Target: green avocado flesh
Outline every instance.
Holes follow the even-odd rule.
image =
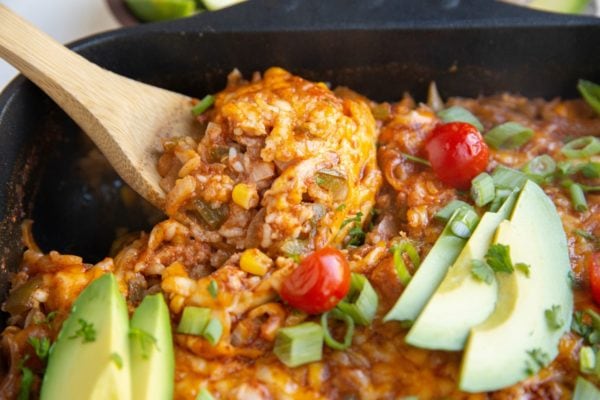
[[[117,282],[112,274],[106,274],[92,282],[77,298],[68,317],[65,321],[56,341],[51,349],[42,385],[40,399],[45,400],[127,400],[131,399],[131,385],[128,336],[129,325],[126,302],[118,289]]]
[[[493,242],[509,246],[513,264],[522,263],[529,265],[529,275],[516,270],[511,273],[497,272],[498,296],[495,308],[486,320],[472,329],[463,356],[459,388],[468,392],[492,391],[512,385],[524,379],[541,367],[547,365],[557,356],[559,339],[569,329],[573,310],[573,299],[568,277],[570,266],[567,243],[560,218],[552,202],[535,183],[528,181],[522,190],[509,221],[502,221]],[[555,320],[561,322],[559,329],[548,322],[545,312],[554,308],[556,312]]]
[[[196,4],[195,0],[126,0],[126,4],[139,20],[150,22],[167,20],[185,17],[193,15],[196,11]]]
[[[529,7],[545,11],[557,12],[562,13],[579,13],[583,12],[586,7],[590,2],[590,0],[533,0],[529,5]]]
[[[207,9],[212,11],[217,10],[234,5],[243,1],[245,0],[203,0],[203,3]]]
[[[419,267],[393,308],[388,312],[384,318],[384,322],[395,320],[401,321],[406,320],[412,321],[417,317],[445,275],[448,268],[454,261],[466,243],[466,239],[461,238],[455,235],[451,231],[451,227],[454,217],[449,220],[444,229],[425,259]]]
[[[509,216],[514,204],[516,195],[512,193],[496,213],[486,212],[453,265],[449,269],[441,283],[413,325],[406,338],[407,343],[419,347],[432,349],[455,350],[463,349],[471,327],[485,320],[493,310],[497,295],[497,286],[495,281],[490,284],[477,280],[471,275],[471,263],[473,259],[483,260],[498,225]]]
[[[169,311],[162,294],[147,295],[134,313],[131,322],[130,346],[133,399],[138,400],[164,400],[173,398],[174,366],[174,356]]]

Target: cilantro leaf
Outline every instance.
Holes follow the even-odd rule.
[[[530,275],[530,265],[523,263],[518,263],[516,264],[515,264],[514,268],[521,272],[527,277],[531,276]]]
[[[149,357],[150,351],[153,346],[157,346],[157,342],[156,338],[145,331],[141,329],[137,328],[131,328],[129,334],[130,338],[132,339],[132,343],[136,343],[140,347],[141,351],[142,358],[146,359]]]
[[[122,369],[123,365],[123,361],[121,356],[118,353],[114,352],[110,354],[110,358],[113,363],[114,362],[118,369]]]
[[[537,348],[527,351],[528,357],[529,355],[530,360],[526,361],[526,371],[529,375],[533,375],[537,373],[541,369],[547,365],[550,361],[548,354],[544,352],[539,348]]]
[[[20,400],[26,400],[30,399],[32,385],[34,376],[30,368],[24,366],[24,360],[21,361],[20,367],[22,375],[20,387],[17,399]]]
[[[559,329],[563,326],[565,322],[560,315],[561,311],[561,305],[554,305],[549,309],[545,309],[545,316],[547,324],[550,329],[555,330]]]
[[[45,360],[48,356],[50,345],[50,340],[46,337],[42,337],[30,336],[28,339],[28,343],[33,347],[37,356],[41,360]]]
[[[359,246],[363,244],[365,240],[366,234],[361,226],[363,214],[362,212],[359,212],[353,217],[348,218],[341,223],[340,229],[352,223],[353,225],[348,232],[348,238],[347,246]]]
[[[475,279],[490,285],[494,279],[494,272],[489,265],[485,262],[481,260],[473,259],[471,262],[471,274]]]
[[[96,337],[96,331],[93,324],[88,322],[81,318],[79,318],[78,321],[80,327],[73,335],[68,338],[71,339],[76,339],[77,337],[81,337],[84,343],[91,342],[95,341]]]
[[[497,244],[492,244],[489,248],[485,256],[485,260],[488,264],[495,272],[499,272],[512,273],[514,269],[510,256],[510,249],[508,245],[504,245],[499,243]]]

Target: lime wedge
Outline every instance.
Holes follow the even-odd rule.
[[[195,0],[126,0],[126,4],[136,17],[147,22],[160,21],[186,17],[194,14],[197,10]]]

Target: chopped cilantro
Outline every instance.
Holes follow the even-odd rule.
[[[562,319],[560,314],[561,310],[561,305],[554,305],[549,309],[545,309],[545,316],[547,324],[550,329],[555,330],[560,329],[564,325],[565,321]]]
[[[592,234],[584,230],[580,229],[576,229],[572,232],[579,236],[591,242],[593,242],[597,241],[597,238]]]
[[[471,262],[471,275],[476,279],[482,282],[489,284],[493,283],[494,277],[494,272],[489,265],[485,262],[481,260],[473,259]]]
[[[526,363],[526,371],[529,375],[533,375],[537,373],[541,369],[550,361],[548,354],[544,352],[539,348],[527,351],[527,353],[530,358]]]
[[[489,248],[485,256],[485,259],[488,264],[495,272],[499,272],[512,273],[514,269],[510,256],[510,249],[508,245],[498,244],[492,244]]]
[[[83,319],[79,317],[78,323],[79,321],[80,327],[73,335],[68,338],[70,339],[74,339],[81,336],[83,343],[95,341],[96,337],[96,331],[92,323],[89,323]]]
[[[28,343],[33,347],[37,356],[40,360],[44,360],[47,358],[50,346],[50,340],[46,337],[40,337],[30,336],[28,339]]]
[[[299,254],[297,253],[289,253],[288,252],[287,257],[292,259],[294,262],[299,264],[301,262],[301,258]]]
[[[209,293],[213,299],[217,297],[219,289],[217,282],[213,279],[212,279],[207,287],[207,289]]]
[[[317,174],[315,177],[315,183],[320,186],[322,186],[326,184],[326,179],[320,175]]]
[[[352,223],[353,225],[348,232],[348,238],[347,246],[359,246],[363,244],[366,236],[366,234],[363,230],[361,225],[363,214],[362,212],[359,212],[353,217],[348,218],[341,223],[340,229]]]
[[[571,330],[579,335],[583,338],[591,345],[600,343],[600,315],[591,309],[587,309],[582,311],[576,311],[573,315],[573,319],[571,325]]]
[[[530,275],[530,265],[523,263],[518,263],[513,267],[519,271],[523,273],[525,276],[529,277]]]
[[[112,361],[116,365],[118,369],[122,369],[123,365],[123,361],[122,358],[118,353],[114,352],[110,355],[111,362]]]
[[[57,311],[52,311],[46,315],[45,321],[48,325],[49,324],[55,319],[57,315]]]
[[[354,217],[352,217],[345,219],[342,223],[340,227],[340,229],[351,223],[356,223],[360,224],[363,216],[363,214],[362,212],[358,212]]]
[[[149,357],[150,351],[153,346],[157,346],[157,342],[156,338],[145,331],[138,328],[130,328],[129,335],[133,343],[137,343],[141,350],[141,354],[144,359],[146,359]]]

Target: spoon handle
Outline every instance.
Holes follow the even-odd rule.
[[[190,110],[190,99],[185,96],[138,82],[103,69],[63,46],[0,4],[0,56],[14,66],[52,98],[84,131],[96,144],[122,178],[136,191],[160,209],[164,203],[164,193],[159,184],[160,178],[156,170],[157,155],[160,150],[160,138],[189,132],[192,121]]]

